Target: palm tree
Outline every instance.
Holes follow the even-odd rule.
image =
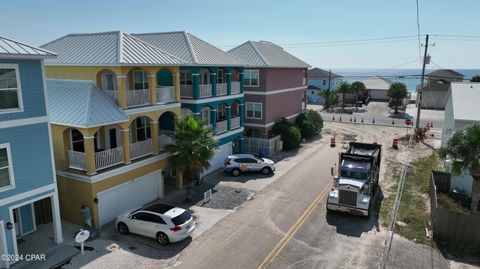
[[[352,91],[356,93],[356,101],[358,101],[359,95],[359,93],[365,94],[366,90],[365,84],[359,81],[355,81],[357,82],[352,83],[351,88]]]
[[[398,111],[398,106],[401,100],[402,99],[408,96],[408,92],[404,83],[397,82],[392,84],[391,85],[386,95],[389,97],[393,98],[395,101],[395,113],[399,112]]]
[[[324,97],[325,101],[325,103],[324,108],[327,109],[331,107],[332,105],[336,104],[338,100],[338,96],[335,90],[327,89],[322,91],[321,92],[320,94]]]
[[[176,124],[174,135],[175,144],[166,146],[166,151],[170,153],[169,161],[173,168],[184,175],[186,180],[187,191],[186,200],[191,200],[193,195],[192,191],[193,183],[196,177],[200,175],[204,170],[208,169],[210,165],[209,160],[214,156],[215,151],[218,147],[217,142],[211,135],[212,129],[204,128],[204,123],[200,120],[192,116],[189,116]]]
[[[480,75],[477,75],[473,76],[470,80],[470,82],[480,82]]]
[[[342,110],[345,106],[345,95],[346,93],[350,93],[352,91],[351,84],[345,81],[342,81],[338,86],[337,91],[340,93],[342,93]]]
[[[472,191],[471,212],[476,215],[478,214],[478,209],[480,198],[480,124],[475,124],[468,127],[464,130],[458,131],[450,138],[445,148],[440,148],[438,151],[440,157],[445,160],[446,158],[452,159],[452,163],[451,170],[453,174],[457,175],[466,170],[470,171],[473,179],[472,186]]]

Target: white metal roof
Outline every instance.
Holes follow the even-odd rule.
[[[51,59],[44,62],[48,65],[146,65],[180,65],[186,62],[141,40],[125,33],[118,31],[113,32],[94,33],[80,34],[70,34],[50,42],[40,47],[56,51],[58,55],[57,59]]]
[[[383,90],[388,90],[390,87],[392,83],[389,81],[383,78],[376,76],[372,77],[369,77],[363,80],[360,81],[365,85],[366,89]]]
[[[451,85],[450,92],[452,101],[454,118],[455,120],[476,121],[480,122],[480,107],[478,103],[480,99],[480,83],[468,83],[453,82]]]
[[[255,67],[270,67],[293,68],[308,68],[311,66],[294,56],[287,52],[281,47],[273,43],[266,41],[248,41],[237,47],[230,50],[229,53],[241,59],[250,66]]]
[[[47,84],[48,100],[50,120],[51,124],[56,124],[84,128],[95,127],[115,123],[128,121],[128,117],[102,90],[98,89],[92,81],[84,80],[67,80],[47,79]]]
[[[4,37],[0,36],[0,57],[10,57],[8,58],[16,57],[31,57],[48,58],[52,58],[56,57],[56,54],[47,50],[38,48]]]
[[[244,66],[245,64],[239,59],[210,44],[187,32],[183,31],[179,31],[175,32],[145,33],[131,35],[134,36],[185,61],[190,65],[200,65],[223,66]]]

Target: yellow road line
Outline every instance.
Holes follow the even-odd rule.
[[[261,264],[256,269],[264,269],[268,267],[283,249],[286,245],[296,233],[302,226],[308,218],[313,212],[313,211],[320,201],[328,191],[331,187],[331,185],[327,184],[326,188],[321,191],[320,193],[308,207],[296,222],[292,226],[280,241],[275,246],[264,259]]]

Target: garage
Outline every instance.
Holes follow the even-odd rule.
[[[135,179],[112,188],[98,193],[97,196],[98,200],[99,220],[101,226],[113,220],[121,213],[132,208],[143,205],[158,199],[163,195],[163,179],[160,170],[154,172]]]
[[[205,172],[205,176],[206,175],[218,169],[223,167],[224,163],[224,161],[227,156],[232,154],[232,144],[231,142],[221,146],[220,145],[217,152],[214,156],[210,161],[210,168]]]

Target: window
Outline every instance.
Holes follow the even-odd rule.
[[[253,103],[247,102],[246,105],[246,118],[258,119],[262,119],[262,103]]]
[[[234,102],[231,107],[231,116],[232,118],[237,117],[241,116],[240,115],[240,109],[239,109],[240,107],[238,102]]]
[[[218,70],[217,73],[217,84],[226,83],[226,75],[224,71],[222,70]]]
[[[322,83],[324,87],[326,84],[326,80],[323,80]]]
[[[259,85],[259,70],[246,70],[244,71],[244,75],[243,82],[244,86],[254,87],[258,87]]]
[[[153,222],[159,224],[163,224],[165,225],[166,223],[161,217],[156,215],[150,214],[149,215],[150,220],[147,221]]]
[[[178,226],[182,225],[187,222],[192,218],[192,215],[187,211],[184,212],[178,216],[173,218],[172,221],[174,225]]]
[[[142,117],[136,119],[136,133],[137,141],[143,141],[148,139],[151,138],[150,127],[150,125],[148,119],[144,117]]]
[[[0,144],[0,191],[3,190],[10,189],[14,187],[14,180],[12,163],[12,159],[10,153],[10,148],[9,144]]]
[[[200,113],[200,117],[202,121],[206,124],[210,124],[210,109],[207,107],[205,107],[201,109]]]
[[[142,221],[150,221],[150,214],[146,213],[143,213],[142,212],[132,215],[132,219],[134,219]]]
[[[218,105],[217,114],[217,121],[222,121],[226,120],[226,108],[225,104],[222,103]]]
[[[19,76],[18,65],[0,65],[0,113],[4,111],[1,110],[5,110],[5,112],[16,111],[22,110],[23,108],[21,93],[20,81]]]
[[[190,71],[186,70],[182,70],[180,73],[180,85],[184,86],[191,85],[192,85],[192,73]]]
[[[74,151],[81,152],[85,152],[84,143],[84,139],[83,134],[79,131],[75,129],[71,129],[71,149]],[[98,142],[98,137],[97,139],[98,133],[97,131],[94,135],[94,142],[95,152],[99,151]]]
[[[200,84],[206,85],[204,84],[210,84],[210,74],[208,70],[202,69],[200,73]]]
[[[134,70],[133,73],[133,86],[135,90],[148,89],[148,78],[146,74],[146,73],[141,70]]]

